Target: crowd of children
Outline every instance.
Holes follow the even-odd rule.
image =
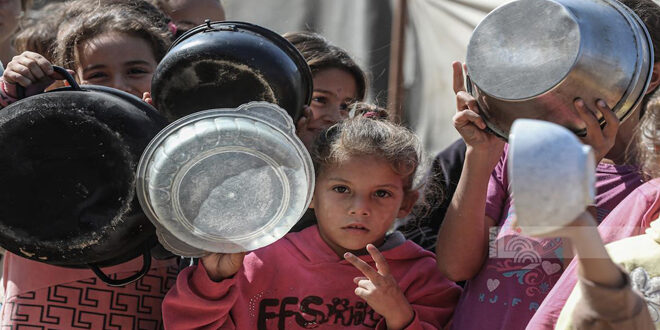
[[[416,134],[392,121],[385,110],[365,102],[369,84],[365,71],[343,50],[316,33],[292,32],[283,36],[301,52],[313,75],[313,99],[296,125],[297,134],[312,155],[317,183],[308,212],[289,234],[269,246],[246,253],[208,255],[180,271],[175,258],[153,260],[147,276],[126,286],[112,287],[98,280],[92,271],[59,267],[29,260],[7,252],[3,261],[1,326],[11,328],[32,327],[50,328],[229,329],[311,328],[318,327],[404,329],[595,329],[654,328],[660,324],[660,300],[653,286],[658,277],[660,194],[660,100],[653,96],[660,82],[660,6],[652,0],[619,0],[633,10],[647,26],[656,52],[651,81],[644,101],[621,123],[602,100],[590,105],[578,98],[573,105],[588,129],[581,141],[594,149],[597,158],[595,203],[569,226],[546,237],[528,237],[517,231],[508,174],[508,145],[487,131],[473,96],[465,91],[463,64],[453,63],[457,110],[453,124],[463,139],[449,152],[440,153],[429,172]],[[174,38],[207,19],[225,20],[225,13],[218,0],[75,0],[52,3],[38,11],[30,11],[30,0],[0,0],[0,61],[5,64],[0,83],[0,108],[18,100],[17,85],[24,86],[28,97],[62,85],[62,76],[53,70],[53,64],[67,68],[80,84],[100,85],[122,90],[150,102],[151,78]],[[139,270],[143,261],[136,259],[103,270],[107,274],[123,278]],[[491,244],[525,246],[524,250],[499,251],[488,253]],[[420,232],[396,230],[397,219],[408,219]],[[438,191],[438,182],[455,183],[449,191]],[[429,217],[410,211],[435,209]],[[606,123],[602,129],[595,114],[601,113]],[[635,246],[647,246],[642,254]],[[520,259],[521,252],[534,256]]]

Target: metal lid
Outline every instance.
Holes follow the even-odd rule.
[[[539,95],[551,89],[565,78],[572,68],[580,53],[580,28],[574,16],[562,4],[545,0],[526,0],[513,2],[497,8],[483,19],[472,34],[468,47],[466,61],[472,81],[487,94],[500,99],[515,100],[524,99]]]
[[[159,229],[160,242],[172,252],[190,256],[201,251],[230,253],[253,250],[272,243],[286,234],[305,212],[311,200],[314,184],[313,168],[309,154],[296,136],[292,120],[285,111],[273,104],[262,102],[253,102],[234,109],[217,109],[199,112],[176,121],[161,132],[146,149],[138,167],[138,195],[146,213]]]

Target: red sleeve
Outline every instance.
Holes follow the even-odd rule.
[[[15,87],[14,87],[10,84],[5,83],[0,76],[0,108],[3,108],[16,101],[17,100],[15,96],[16,95],[15,91]]]
[[[436,266],[435,260],[431,258],[424,258],[415,264],[412,268],[399,283],[405,295],[415,312],[415,317],[410,325],[405,329],[444,329],[450,322],[456,305],[461,294],[462,290],[458,285],[442,276]]]
[[[162,304],[164,329],[235,329],[234,323],[230,316],[230,312],[236,301],[239,293],[234,278],[226,279],[221,282],[213,282],[208,276],[203,266],[199,265],[186,268],[178,275],[175,286],[168,292]]]

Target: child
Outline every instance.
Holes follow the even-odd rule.
[[[436,269],[432,254],[404,238],[399,232],[387,234],[395,219],[406,216],[419,196],[412,184],[419,164],[419,142],[413,134],[403,128],[379,119],[382,109],[359,104],[356,111],[359,115],[333,126],[320,136],[312,152],[317,176],[312,205],[319,223],[297,233],[290,233],[274,244],[247,254],[212,254],[203,258],[197,266],[191,266],[180,273],[175,286],[167,295],[163,303],[164,326],[170,329],[208,328],[254,329],[332,326],[346,328],[389,328],[394,329],[427,327],[442,328],[448,323],[460,291],[456,285],[442,277]]]
[[[158,329],[161,325],[161,301],[176,275],[176,262],[172,260],[152,260],[150,271],[141,279],[123,287],[110,287],[99,281],[91,270],[58,267],[29,260],[7,252],[4,268],[3,286],[5,290],[5,297],[0,320],[5,327],[82,328],[101,329],[114,327],[123,328]],[[140,97],[149,92],[151,76],[156,65],[167,49],[169,36],[162,34],[160,29],[127,6],[100,6],[82,16],[70,27],[70,31],[58,45],[56,62],[76,71],[75,77],[82,83],[93,83],[121,89]],[[27,52],[22,54],[9,63],[0,82],[0,89],[9,96],[4,99],[10,102],[15,96],[15,83],[31,88],[31,93],[37,92],[58,78],[52,71],[52,66],[42,55]],[[142,257],[102,270],[111,277],[124,278],[134,273],[142,267]],[[86,1],[91,4],[97,1]]]
[[[642,170],[648,176],[654,178],[638,188],[619,204],[598,227],[592,216],[587,211],[570,224],[544,236],[556,236],[570,239],[576,253],[576,257],[571,264],[578,271],[571,273],[565,272],[562,279],[570,275],[578,285],[568,299],[559,316],[555,329],[655,329],[660,326],[660,302],[655,284],[660,273],[658,258],[660,254],[660,220],[656,220],[660,212],[660,162],[658,148],[660,144],[660,99],[654,98],[648,103],[644,117],[640,125],[639,142],[636,147]],[[619,237],[632,236],[609,244],[604,249],[603,240],[611,242],[616,231],[622,232]]]
[[[599,230],[603,239],[607,243],[627,237],[641,234],[654,218],[649,218],[652,209],[649,200],[655,195],[653,183],[647,183],[629,194],[637,196],[638,206],[624,209],[618,207],[606,217],[599,217]],[[559,314],[577,281],[576,272],[576,262],[574,261],[567,266],[562,276],[549,293],[529,323],[528,329],[553,328]],[[640,113],[644,113],[657,88],[657,81],[660,64],[660,57],[658,45],[660,45],[660,6],[652,0],[620,0],[620,2],[632,9],[644,22],[649,32],[654,45],[654,68],[652,81],[642,104]],[[628,137],[617,136],[617,143],[622,150],[629,145],[634,149],[638,149],[634,136]],[[632,185],[624,190],[629,192],[631,188],[635,188],[639,185]],[[627,121],[622,124],[632,126]],[[637,120],[641,115],[632,118]],[[630,158],[635,155],[626,155]]]
[[[296,129],[298,137],[302,140],[306,147],[310,149],[314,140],[320,132],[348,116],[348,108],[350,104],[359,101],[364,101],[368,85],[367,76],[346,51],[332,44],[326,39],[320,35],[312,32],[290,32],[283,35],[287,40],[292,43],[305,59],[312,72],[313,84],[312,103],[305,109],[304,116],[298,121]],[[317,222],[311,209],[301,219],[290,231],[299,231]]]
[[[16,55],[16,51],[12,43],[14,34],[18,28],[20,18],[32,5],[32,0],[9,0],[0,2],[0,22],[3,22],[0,25],[0,62],[7,63]]]
[[[305,59],[312,72],[314,87],[310,107],[305,111],[305,115],[297,124],[298,135],[305,145],[309,148],[319,132],[338,122],[339,120],[348,116],[348,106],[352,103],[358,101],[364,101],[368,85],[366,74],[354,61],[346,51],[330,43],[327,39],[313,32],[289,32],[283,36],[295,46]]]
[[[128,9],[133,7],[126,5],[108,5],[99,7],[76,22],[77,26],[67,26],[67,33],[58,40],[58,45],[54,53],[56,64],[75,71],[77,80],[82,84],[93,84],[111,87],[125,91],[141,98],[150,92],[151,78],[159,61],[164,55],[169,45],[169,35],[161,27],[154,25],[152,19],[141,19],[133,24],[126,20],[130,18]],[[6,84],[4,86],[7,96],[15,97],[15,83],[28,88],[29,94],[40,92],[56,78],[60,78],[52,70],[51,64],[40,54],[25,52],[8,64],[3,78]],[[88,1],[81,1],[81,4],[92,4]],[[140,17],[135,10],[133,16]]]
[[[478,116],[474,98],[465,93],[461,63],[454,63],[455,87],[460,110],[454,118],[454,124],[467,144],[466,157],[462,174],[457,189],[438,234],[437,249],[438,265],[449,278],[455,280],[469,280],[457,308],[453,324],[456,329],[502,328],[509,329],[521,329],[525,327],[541,303],[560,277],[567,262],[572,258],[571,249],[566,247],[560,239],[533,239],[519,235],[512,226],[514,211],[511,207],[511,198],[506,170],[508,159],[504,143],[486,132],[483,120]],[[596,102],[596,110],[579,99],[575,103],[575,109],[587,127],[587,136],[581,140],[594,148],[598,160],[604,159],[597,167],[596,184],[597,193],[595,209],[599,222],[626,196],[643,182],[636,168],[626,162],[626,149],[640,116],[641,105],[635,109],[630,117],[621,124],[604,102]],[[647,93],[652,92],[660,82],[660,63],[656,62],[653,77]],[[594,115],[595,111],[601,112],[607,124],[602,130]],[[505,251],[489,250],[489,246],[506,246]],[[473,318],[474,313],[480,313],[481,318]],[[660,34],[650,32],[656,39]]]

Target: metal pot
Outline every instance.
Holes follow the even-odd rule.
[[[520,0],[503,5],[487,15],[474,31],[469,42],[466,61],[469,75],[468,90],[477,100],[481,114],[490,130],[507,140],[513,120],[520,118],[542,119],[559,124],[580,135],[586,134],[586,127],[574,108],[573,101],[579,96],[588,104],[594,104],[597,99],[603,99],[612,109],[620,120],[624,120],[642,100],[650,81],[653,68],[653,49],[652,42],[644,24],[630,9],[614,0]],[[599,120],[604,123],[602,115],[597,113]]]
[[[305,213],[311,200],[314,188],[314,173],[311,157],[295,133],[295,124],[285,111],[276,105],[264,102],[252,102],[233,109],[214,109],[198,112],[177,120],[161,131],[146,148],[138,166],[136,186],[139,200],[146,213],[157,229],[159,240],[166,249],[179,255],[197,257],[209,252],[230,253],[254,250],[272,243],[285,235]]]
[[[264,101],[276,104],[285,109],[295,121],[299,118],[305,106],[311,101],[312,89],[312,75],[306,61],[293,45],[275,32],[259,26],[243,22],[207,22],[184,34],[176,40],[158,66],[152,80],[152,97],[155,107],[171,121],[201,110],[221,108],[233,108],[252,101]]]
[[[121,285],[136,279],[148,271],[151,258],[149,252],[157,242],[154,228],[142,211],[135,194],[135,171],[142,152],[152,138],[167,124],[167,120],[152,107],[133,95],[114,89],[100,86],[78,86],[74,79],[62,68],[56,68],[57,72],[66,76],[71,87],[62,88],[20,100],[0,111],[0,230],[0,246],[19,256],[54,265],[68,267],[89,267],[108,284]],[[135,258],[141,255],[145,257],[142,271],[126,279],[110,279],[101,272],[100,267],[112,266]]]

